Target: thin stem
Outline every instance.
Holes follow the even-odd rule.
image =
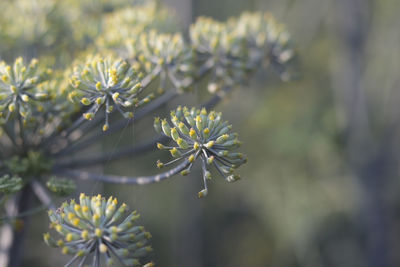
[[[47,208],[47,205],[41,205],[39,206],[24,212],[22,212],[14,216],[7,217],[9,216],[2,217],[0,218],[0,222],[5,221],[12,221],[12,220],[28,216],[35,214],[44,210]]]
[[[64,169],[57,170],[56,173],[75,179],[99,181],[108,183],[125,184],[130,184],[143,185],[147,184],[156,183],[171,177],[177,174],[184,169],[190,164],[186,159],[185,161],[174,168],[166,172],[159,174],[151,176],[141,176],[137,177],[121,176],[98,174],[78,170]]]
[[[93,264],[92,266],[95,267],[100,267],[100,255],[99,248],[96,248],[95,251],[94,259]],[[98,244],[99,243],[96,243],[96,247]]]
[[[75,159],[67,161],[62,162],[54,165],[54,169],[56,170],[60,168],[75,167],[84,167],[91,166],[99,164],[104,164],[105,162],[109,162],[117,160],[124,157],[131,156],[129,157],[137,156],[146,152],[154,148],[157,143],[166,141],[169,139],[165,136],[161,135],[139,146],[132,146],[124,148],[113,154],[109,152],[104,153],[96,156],[85,157],[84,159]],[[208,109],[212,108],[223,98],[218,95],[214,95],[205,103],[200,106]],[[225,93],[229,91],[230,87],[224,89]]]
[[[27,146],[27,142],[25,136],[23,124],[22,120],[20,115],[18,115],[19,131],[20,137],[22,141],[22,144],[23,148]]]
[[[140,155],[154,148],[156,143],[161,142],[168,141],[168,137],[163,135],[159,135],[151,140],[139,145],[136,145],[121,149],[118,152],[114,153],[107,152],[99,155],[86,157],[80,160],[80,158],[62,162],[54,165],[53,169],[59,169],[71,167],[75,168],[80,167],[85,167],[100,164],[104,164],[105,162],[114,161],[128,156],[132,157]]]
[[[1,196],[0,199],[0,211],[3,212],[2,208],[5,204],[8,199],[9,198],[5,195],[3,196]],[[1,224],[2,218],[1,220],[0,218],[0,226]]]
[[[24,238],[27,230],[28,220],[29,217],[23,217],[23,221],[24,225],[23,230],[19,231],[14,230],[12,244],[8,252],[9,260],[8,266],[13,267],[21,266],[20,265],[22,257]],[[32,203],[31,198],[32,194],[32,190],[29,186],[25,186],[22,190],[19,195],[18,204],[18,213],[27,211]]]
[[[54,205],[49,193],[48,192],[40,182],[36,180],[33,180],[31,183],[31,187],[33,191],[39,200],[47,207],[54,210],[56,209],[55,205]]]
[[[148,105],[140,109],[135,115],[134,119],[129,120],[127,124],[126,121],[120,121],[115,125],[111,126],[109,130],[105,132],[100,132],[96,133],[92,136],[83,141],[73,144],[72,145],[70,141],[67,146],[63,149],[54,154],[55,157],[67,155],[88,146],[93,144],[100,139],[107,135],[109,135],[119,131],[125,127],[142,118],[151,112],[172,99],[178,95],[179,93],[175,91],[168,91],[167,93],[153,101]],[[196,78],[188,80],[184,87],[188,87],[191,84],[199,80],[203,77],[213,68],[214,62],[212,59],[209,59],[201,66],[198,73]],[[143,81],[142,84],[143,88],[147,86],[154,80],[152,75],[148,75]],[[154,72],[158,75],[161,69],[156,69],[158,70]]]
[[[68,138],[71,134],[73,132],[78,128],[85,122],[87,121],[81,114],[69,127],[61,132],[61,134],[63,137],[64,138]],[[52,143],[56,141],[59,136],[59,132],[58,131],[54,131],[52,135],[51,135],[43,141],[40,145],[43,146],[51,145]],[[89,114],[91,112],[93,112],[96,107],[95,105],[88,110]]]
[[[69,128],[64,130],[64,134],[63,137],[66,138],[69,136],[77,129],[86,121],[88,121],[82,116],[80,116]],[[142,82],[142,87],[144,88],[150,85],[151,83],[158,74],[160,72],[160,68],[158,67],[151,73],[144,78]],[[44,141],[42,145],[48,144],[54,142],[57,136],[56,132]],[[96,122],[91,125],[96,126],[100,124],[102,120],[96,120]],[[92,106],[88,111],[89,112],[93,112],[96,108],[96,106]]]
[[[87,121],[83,116],[79,116],[79,118],[66,130],[65,131],[65,136],[63,137],[67,137],[74,131],[82,124]],[[92,106],[87,112],[89,113],[93,112],[96,108],[96,106]]]
[[[19,147],[18,146],[15,139],[13,134],[11,133],[9,127],[8,129],[7,125],[3,125],[3,127],[2,127],[4,131],[4,132],[10,140],[15,147]]]
[[[78,267],[82,267],[84,264],[86,260],[87,256],[83,256],[81,261],[79,263]]]
[[[72,265],[78,258],[78,255],[76,255],[72,258],[71,259],[71,260],[64,265],[64,267],[68,267]]]
[[[63,149],[58,152],[53,154],[54,157],[59,157],[63,156],[68,155],[81,149],[91,145],[95,143],[100,139],[106,136],[117,132],[140,119],[146,116],[146,115],[172,99],[179,94],[176,92],[169,91],[148,105],[143,107],[136,113],[134,118],[128,121],[124,120],[120,121],[114,125],[111,126],[110,129],[105,132],[97,132],[83,141],[73,144],[69,144]]]

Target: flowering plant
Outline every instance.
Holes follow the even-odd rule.
[[[64,68],[57,66],[49,67],[47,58],[25,60],[20,57],[10,64],[0,63],[0,201],[2,205],[8,201],[17,201],[19,196],[33,192],[49,209],[50,226],[64,238],[57,240],[47,233],[43,236],[47,244],[61,248],[64,253],[73,255],[67,266],[79,261],[79,267],[89,261],[96,267],[104,257],[107,266],[112,266],[115,257],[126,266],[139,265],[138,259],[152,249],[146,244],[151,235],[141,227],[133,224],[138,215],[134,212],[126,216],[126,205],[117,208],[117,200],[111,197],[107,200],[101,196],[89,197],[81,194],[78,204],[73,200],[66,202],[56,209],[51,194],[70,195],[76,191],[75,179],[89,180],[113,183],[142,185],[157,182],[177,174],[187,175],[197,160],[201,164],[204,187],[197,195],[202,198],[208,194],[207,181],[213,176],[211,167],[229,183],[240,179],[235,170],[247,161],[246,156],[236,150],[240,145],[236,133],[231,132],[232,126],[223,120],[222,113],[210,110],[232,90],[246,83],[260,66],[272,66],[283,79],[289,78],[288,66],[294,55],[288,33],[271,15],[260,13],[245,13],[238,18],[233,18],[226,22],[219,22],[209,18],[198,18],[189,30],[189,38],[185,39],[181,33],[170,33],[171,24],[165,10],[152,4],[136,7],[140,11],[149,13],[156,20],[150,20],[145,16],[140,16],[133,22],[128,18],[135,9],[119,10],[116,6],[114,12],[107,15],[105,27],[99,37],[90,44],[97,46],[95,57],[92,48],[86,45],[86,60],[78,59]],[[81,158],[78,153],[106,136],[120,131],[129,124],[133,124],[170,100],[204,88],[211,94],[210,99],[198,107],[179,107],[171,112],[170,122],[156,118],[153,126],[160,135],[140,146],[121,147],[111,156],[107,153]],[[155,175],[134,177],[85,172],[81,168],[144,152],[156,148],[169,150],[174,160],[167,163],[157,162],[157,168],[167,168],[172,163],[183,161],[175,167]],[[3,222],[9,222],[15,217],[23,216],[26,210],[19,210],[17,214],[5,214]],[[117,33],[106,25],[119,25],[124,29]],[[82,34],[76,34],[77,42],[81,41]],[[41,35],[46,34],[49,29],[43,28]],[[168,146],[167,141],[173,141],[176,145]],[[84,35],[92,36],[89,29]]]

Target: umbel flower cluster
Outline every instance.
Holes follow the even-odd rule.
[[[193,108],[189,110],[187,107],[178,107],[176,111],[171,111],[171,120],[173,128],[166,119],[162,120],[156,117],[154,126],[157,131],[162,132],[176,143],[177,146],[172,147],[157,143],[158,149],[168,149],[171,155],[175,159],[167,163],[157,162],[157,166],[160,168],[184,159],[187,161],[187,167],[179,173],[186,176],[190,171],[195,161],[200,158],[203,173],[204,189],[198,193],[198,197],[204,197],[208,194],[207,180],[211,179],[211,173],[208,166],[214,166],[220,175],[228,182],[233,182],[239,179],[240,175],[232,174],[235,169],[247,161],[246,157],[241,153],[232,151],[240,146],[240,142],[237,138],[237,133],[230,133],[231,127],[227,122],[222,120],[222,114],[212,111],[208,113],[204,108],[200,110]]]
[[[0,217],[18,217],[28,213],[11,213],[2,208],[9,201],[26,201],[20,195],[30,192],[50,208],[51,227],[61,235],[63,239],[55,240],[47,233],[44,238],[49,245],[60,247],[64,253],[71,254],[73,259],[65,266],[78,262],[82,266],[88,262],[98,267],[102,258],[110,267],[115,258],[127,266],[139,264],[137,258],[149,251],[146,241],[150,235],[132,222],[139,216],[135,213],[124,215],[126,205],[117,207],[116,199],[81,195],[79,203],[65,203],[56,211],[50,194],[68,196],[76,192],[75,179],[112,183],[141,185],[158,182],[178,174],[188,175],[197,161],[201,166],[204,186],[197,196],[204,197],[209,193],[207,183],[213,176],[221,176],[229,183],[239,179],[238,168],[248,160],[238,149],[241,143],[228,122],[224,121],[220,112],[209,111],[232,90],[248,82],[252,75],[264,67],[271,67],[283,79],[289,79],[294,54],[287,31],[268,13],[246,13],[224,22],[202,17],[197,19],[186,34],[173,32],[174,24],[168,11],[153,3],[126,8],[121,4],[109,6],[102,2],[100,10],[85,7],[91,15],[84,13],[75,14],[78,18],[102,16],[107,23],[89,23],[81,26],[82,32],[66,29],[65,33],[80,50],[73,53],[83,55],[71,63],[69,56],[37,57],[30,53],[25,60],[20,57],[7,63],[0,62]],[[84,150],[102,141],[104,137],[121,132],[143,118],[160,111],[158,107],[193,91],[209,93],[209,99],[197,107],[179,107],[172,111],[170,120],[156,118],[154,125],[159,135],[133,145],[117,146],[113,150],[90,155]],[[163,170],[155,175],[132,177],[86,172],[81,169],[106,163],[156,149],[168,149],[174,160],[164,163],[160,161],[156,165]],[[63,41],[57,46],[57,41],[67,27],[58,24],[55,33],[44,27],[40,32],[52,39],[45,47],[51,46],[57,53],[66,49],[69,43]],[[65,8],[58,0],[51,9],[55,16]],[[33,44],[41,40],[40,36],[32,36],[32,48],[42,46]],[[64,14],[57,22],[73,20]],[[16,44],[10,34],[4,41]],[[42,9],[50,17],[48,9]],[[73,7],[80,6],[80,0]],[[8,28],[3,33],[11,32]]]
[[[134,70],[127,61],[97,58],[88,61],[85,65],[76,67],[74,74],[69,82],[75,89],[79,90],[80,94],[75,91],[70,94],[71,98],[78,95],[82,104],[91,107],[83,116],[88,120],[92,120],[99,109],[104,107],[105,113],[105,123],[103,126],[103,132],[109,129],[109,114],[115,109],[119,111],[123,117],[128,118],[133,117],[133,108],[138,107],[143,104],[149,102],[155,95],[150,94],[141,99],[138,97],[143,89],[139,79],[142,75]],[[123,111],[131,107],[132,111]]]
[[[7,121],[12,113],[17,112],[23,118],[27,118],[32,112],[32,104],[29,102],[36,101],[42,101],[49,97],[47,93],[39,90],[38,86],[49,78],[49,76],[52,72],[50,69],[42,70],[38,68],[38,60],[34,59],[27,65],[24,64],[23,59],[21,57],[17,58],[12,66],[8,65],[4,62],[0,62],[0,113],[5,121]]]
[[[176,21],[173,19],[175,15],[173,11],[161,7],[154,2],[150,2],[149,4],[141,6],[129,7],[117,10],[106,16],[104,23],[105,26],[104,31],[100,37],[96,40],[96,45],[102,49],[110,48],[115,49],[119,49],[124,45],[124,41],[132,38],[150,30],[156,29],[160,32],[175,32],[178,26]]]
[[[69,266],[78,261],[80,266],[84,266],[85,263],[89,263],[93,266],[99,266],[101,257],[105,258],[106,266],[114,266],[116,257],[124,266],[137,266],[140,264],[138,258],[142,257],[152,251],[151,247],[147,245],[148,241],[151,237],[150,233],[145,231],[143,226],[139,226],[135,225],[135,221],[139,218],[139,214],[135,211],[128,214],[128,208],[125,203],[118,207],[118,202],[116,198],[111,197],[106,199],[100,195],[91,197],[81,194],[78,204],[73,200],[63,203],[59,209],[49,211],[49,217],[51,222],[50,227],[56,231],[63,238],[55,240],[49,233],[44,233],[44,240],[49,246],[61,248],[63,253],[73,255],[73,258],[64,266]],[[154,266],[150,263],[145,265],[147,267]]]

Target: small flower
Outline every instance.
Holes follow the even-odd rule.
[[[139,95],[144,89],[139,81],[140,74],[136,73],[127,61],[107,59],[97,57],[80,66],[75,69],[74,74],[70,80],[71,86],[80,92],[76,93],[71,92],[72,97],[79,97],[81,103],[85,106],[90,106],[89,110],[83,114],[84,118],[88,120],[93,119],[98,110],[103,107],[105,108],[105,123],[102,130],[107,130],[109,126],[109,114],[115,109],[119,111],[125,118],[133,118],[133,108],[149,102],[155,95],[150,94],[140,100]],[[125,110],[132,107],[132,111]]]
[[[182,175],[187,175],[190,171],[195,161],[200,158],[202,166],[204,186],[204,189],[199,192],[199,197],[207,196],[207,180],[211,178],[211,173],[208,166],[213,165],[216,169],[229,183],[240,179],[239,175],[233,174],[234,170],[247,161],[246,157],[241,153],[232,151],[240,146],[240,141],[238,141],[236,133],[231,133],[231,126],[227,122],[222,120],[222,114],[212,111],[208,113],[204,108],[200,110],[193,108],[191,109],[178,107],[176,110],[171,112],[171,118],[172,126],[165,120],[155,119],[155,129],[159,131],[174,140],[177,146],[166,146],[160,143],[156,144],[159,149],[168,149],[170,153],[175,159],[167,163],[157,162],[157,166],[160,168],[168,165],[183,159],[188,160],[188,167],[181,172]]]
[[[49,77],[52,73],[51,69],[43,70],[38,67],[38,59],[32,59],[29,65],[24,65],[23,59],[19,56],[14,62],[13,66],[8,65],[4,62],[0,62],[0,116],[5,116],[5,120],[6,122],[12,113],[17,112],[24,118],[28,117],[32,112],[30,106],[31,100],[38,101],[42,101],[47,99],[48,95],[37,90],[37,86],[49,79]]]
[[[121,263],[127,266],[136,266],[140,264],[138,258],[144,256],[153,249],[146,244],[151,237],[150,233],[145,231],[143,226],[137,226],[133,223],[139,218],[139,214],[135,211],[126,216],[128,208],[124,203],[118,208],[118,203],[116,198],[111,197],[107,200],[100,195],[91,197],[81,193],[79,204],[72,200],[69,203],[65,202],[57,211],[49,210],[49,217],[51,221],[50,227],[59,233],[63,238],[56,240],[48,233],[44,233],[44,240],[49,246],[61,248],[64,254],[74,255],[69,264],[72,264],[77,261],[82,265],[88,261],[95,266],[99,266],[100,259],[104,258],[107,266],[114,266],[114,258],[118,259]]]

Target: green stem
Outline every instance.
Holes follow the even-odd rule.
[[[149,176],[140,176],[136,177],[122,176],[108,175],[92,173],[78,170],[65,169],[55,170],[54,172],[60,175],[68,177],[75,179],[86,180],[99,181],[108,183],[125,184],[130,184],[143,185],[147,184],[156,183],[171,177],[177,174],[187,167],[190,163],[186,160],[174,168],[170,170],[157,175]]]
[[[40,212],[46,209],[47,209],[48,206],[46,205],[41,205],[39,206],[34,208],[30,210],[23,212],[20,213],[14,216],[7,217],[9,216],[1,217],[0,219],[0,223],[2,223],[4,221],[9,221],[9,222],[16,219],[21,218],[35,214]],[[1,204],[1,200],[0,202]]]
[[[10,267],[20,267],[22,259],[23,245],[27,228],[28,220],[29,217],[23,217],[22,221],[23,223],[23,228],[20,230],[14,230],[13,235],[12,243],[8,251],[9,264],[7,265]],[[23,190],[20,192],[18,202],[18,213],[22,213],[27,211],[32,203],[31,199],[32,195],[32,190],[30,186],[25,186]]]

